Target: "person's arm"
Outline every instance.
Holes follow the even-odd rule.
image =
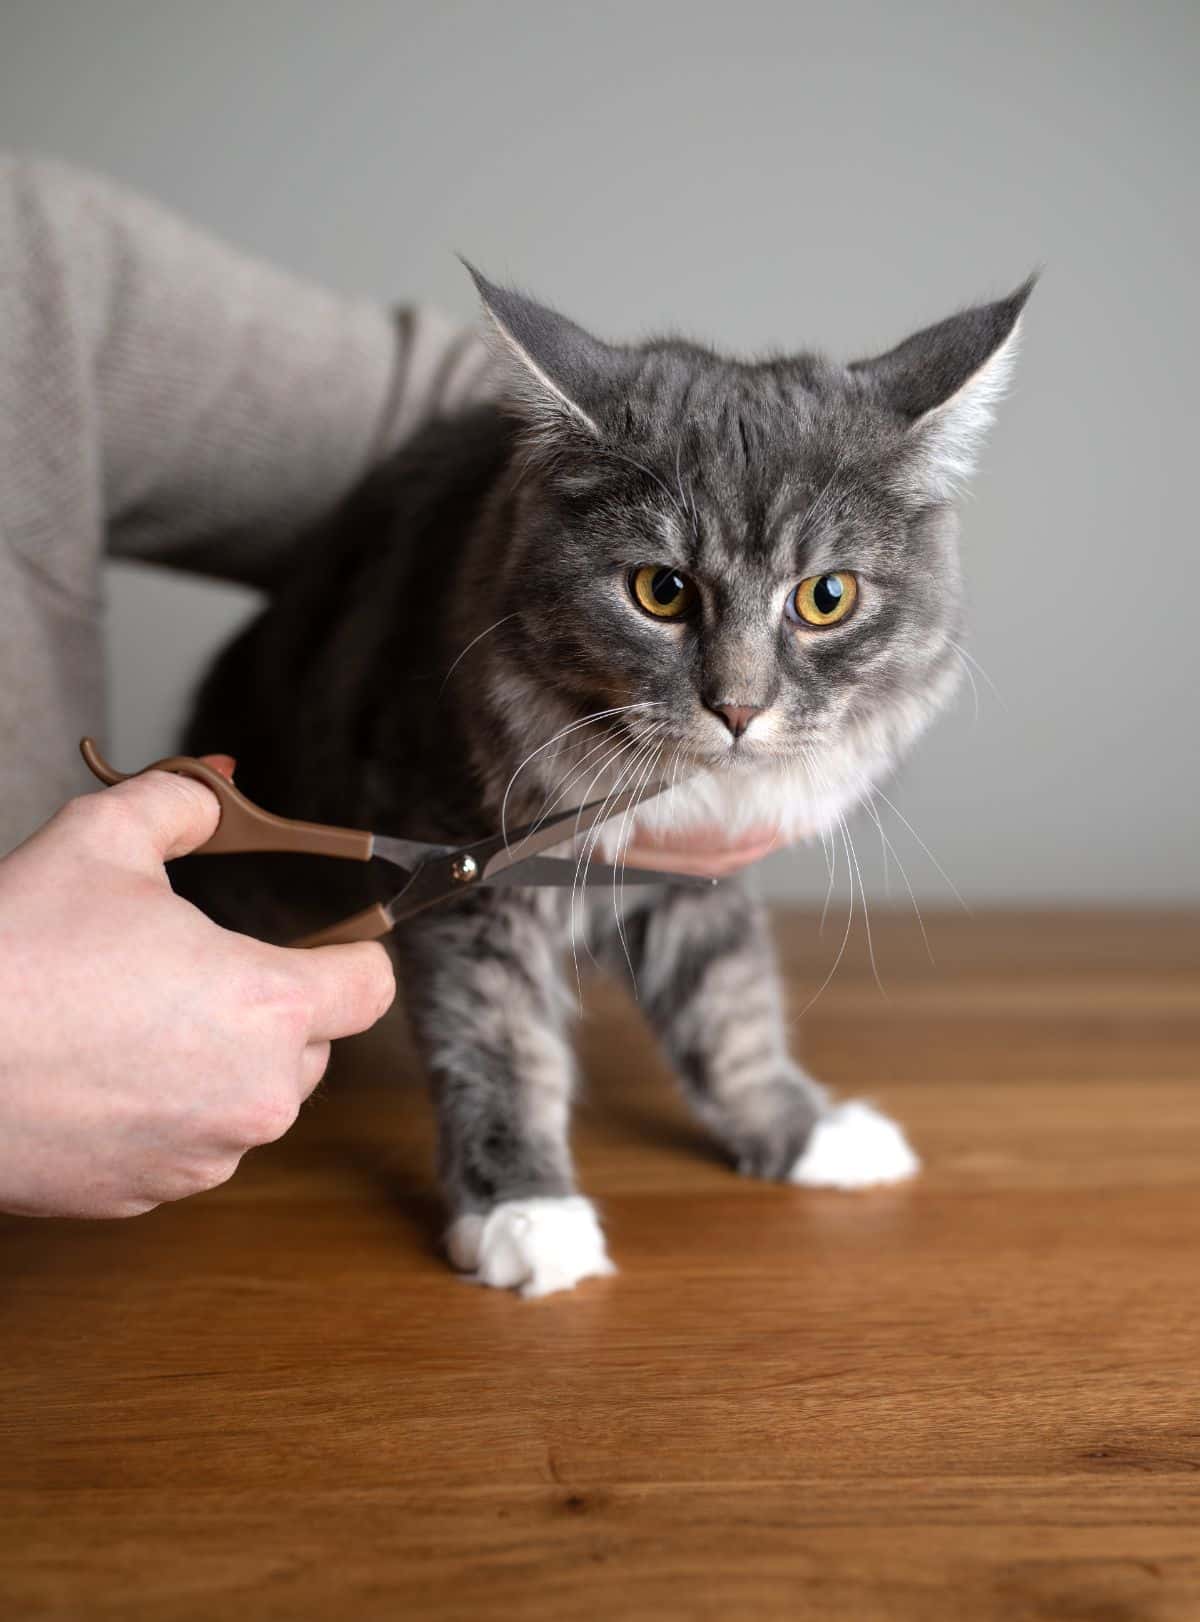
[[[24,837],[85,782],[76,749],[81,735],[106,736],[102,567],[106,553],[266,585],[286,557],[292,537],[331,510],[376,461],[430,417],[489,393],[488,359],[479,337],[426,310],[394,315],[367,301],[337,297],[240,254],[108,180],[52,161],[0,154],[0,740],[0,853]]]
[[[384,1013],[395,992],[387,953],[377,942],[300,951],[274,948],[219,928],[170,890],[163,864],[206,841],[220,815],[215,797],[199,783],[157,771],[72,802],[0,865],[0,1210],[29,1215],[108,1217],[131,1215],[226,1181],[248,1149],[283,1135],[326,1067],[331,1039],[364,1030]]]
[[[7,426],[47,475],[82,473],[94,497],[93,542],[118,557],[150,560],[257,584],[266,583],[292,536],[333,507],[374,463],[431,417],[487,394],[490,362],[481,338],[430,310],[413,308],[395,314],[368,300],[340,297],[239,252],[109,180],[50,161],[0,157],[0,224],[4,225],[0,323],[15,420]]]

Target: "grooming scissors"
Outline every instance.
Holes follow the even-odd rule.
[[[278,816],[257,806],[215,768],[192,756],[171,756],[141,769],[174,772],[200,781],[214,793],[221,809],[217,830],[194,854],[281,852],[325,856],[361,862],[379,860],[401,870],[403,885],[389,898],[293,943],[305,947],[381,938],[412,915],[480,888],[521,887],[583,888],[593,884],[670,885],[704,889],[715,887],[719,880],[646,868],[588,864],[584,878],[575,859],[545,856],[542,852],[585,834],[662,792],[668,785],[657,782],[543,818],[509,832],[497,834],[457,848]],[[107,763],[90,737],[79,745],[86,765],[103,784],[112,785],[143,773],[123,774]]]

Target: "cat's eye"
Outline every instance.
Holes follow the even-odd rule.
[[[695,585],[687,576],[670,566],[650,565],[631,570],[628,579],[629,590],[635,601],[644,612],[658,619],[675,620],[683,618],[695,610],[699,600]]]
[[[843,622],[852,612],[858,600],[858,585],[856,575],[845,570],[806,578],[795,589],[788,599],[786,609],[788,617],[795,622],[815,628],[824,628]]]

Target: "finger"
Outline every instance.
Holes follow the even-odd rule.
[[[704,848],[698,845],[674,847],[666,842],[631,845],[622,854],[622,860],[631,866],[654,868],[663,872],[719,879],[728,876],[761,859],[779,846],[780,837],[776,834],[754,842],[746,841],[725,850],[715,843]]]
[[[305,1100],[316,1087],[324,1075],[330,1059],[331,1045],[328,1041],[308,1043],[301,1056],[300,1067],[300,1097]]]
[[[97,797],[107,818],[118,813],[105,827],[106,835],[131,862],[159,869],[163,862],[183,856],[205,843],[215,832],[220,819],[220,805],[213,791],[197,780],[174,773],[155,770],[133,777],[108,789]]]
[[[236,759],[228,754],[207,754],[197,758],[212,767],[228,780],[232,782],[236,766]]]
[[[285,949],[293,971],[301,977],[309,999],[309,1042],[333,1040],[369,1029],[387,1010],[394,999],[396,989],[394,971],[387,951],[377,942],[366,942],[306,949]]]

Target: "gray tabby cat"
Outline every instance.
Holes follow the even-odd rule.
[[[639,814],[639,828],[777,826],[786,838],[829,830],[901,757],[955,688],[962,601],[952,505],[1010,369],[1020,314],[1033,284],[921,332],[881,357],[843,366],[811,353],[747,364],[670,337],[625,347],[601,342],[551,310],[475,276],[506,366],[503,401],[429,427],[324,530],[302,542],[294,572],[260,619],[223,656],[205,686],[186,747],[234,752],[246,792],[279,811],[457,843],[658,775],[679,786]],[[411,1022],[433,1085],[452,1262],[485,1283],[537,1296],[613,1270],[592,1204],[577,1191],[568,1144],[575,982],[567,951],[573,921],[599,959],[630,978],[697,1114],[741,1173],[807,1185],[857,1187],[909,1177],[918,1164],[899,1127],[863,1103],[834,1104],[789,1054],[765,913],[733,882],[709,894],[668,887],[572,902],[563,892],[482,891],[413,920],[394,939]],[[235,887],[213,864],[191,864],[188,887],[206,884],[214,913]],[[613,827],[597,848],[610,858],[629,842],[633,828]],[[324,916],[363,902],[329,884]]]

